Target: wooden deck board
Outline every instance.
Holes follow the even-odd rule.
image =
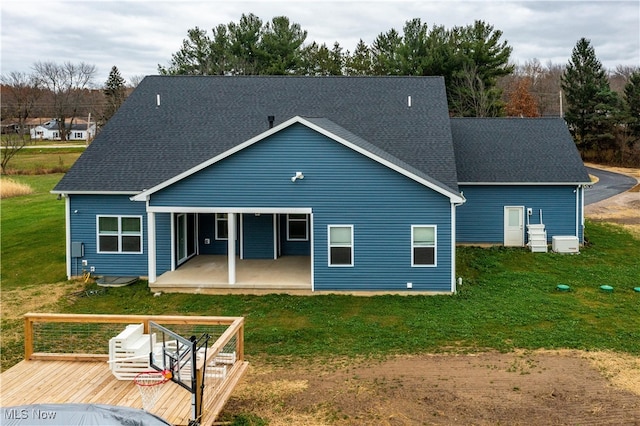
[[[111,374],[108,364],[104,362],[60,361],[22,361],[0,375],[1,390],[0,402],[3,407],[41,403],[92,403],[142,408],[142,404],[138,389],[132,381],[119,381]],[[173,382],[163,385],[163,394],[159,402],[151,412],[176,425],[187,425],[191,414],[191,394]]]

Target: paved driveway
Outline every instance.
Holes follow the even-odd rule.
[[[626,191],[635,186],[637,183],[636,179],[622,174],[607,171],[590,167],[586,167],[589,173],[598,177],[599,181],[590,188],[585,191],[585,205],[592,204]]]

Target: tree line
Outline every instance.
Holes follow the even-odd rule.
[[[502,32],[483,21],[448,29],[438,25],[429,26],[418,18],[406,21],[400,32],[393,28],[378,35],[369,46],[361,38],[353,51],[346,50],[336,41],[331,47],[314,42],[306,43],[307,32],[284,16],[275,17],[266,23],[252,13],[241,17],[238,23],[219,24],[209,33],[197,27],[189,30],[179,50],[173,54],[168,66],[157,65],[159,73],[165,75],[305,75],[317,76],[344,75],[348,76],[379,75],[444,76],[451,116],[481,117],[504,116],[536,117],[543,115],[563,115],[580,151],[588,159],[640,166],[640,67],[618,67],[613,75],[607,72],[597,58],[589,40],[583,38],[578,41],[566,66],[550,64],[544,68],[536,59],[517,67],[509,61],[512,49],[502,37]]]
[[[352,53],[344,48],[336,41],[332,47],[314,42],[306,43],[307,32],[284,16],[278,16],[265,23],[254,14],[242,15],[238,23],[219,24],[210,33],[197,27],[189,30],[179,50],[173,54],[168,66],[158,65],[159,73],[165,75],[293,75],[320,76],[343,75],[352,76],[381,75],[444,76],[451,110],[457,116],[494,116],[502,114],[503,105],[497,85],[498,78],[511,74],[515,67],[508,62],[512,49],[502,38],[502,32],[481,20],[471,25],[448,28],[435,25],[430,27],[419,18],[407,21],[400,32],[395,29],[379,34],[369,47],[361,38]]]
[[[253,14],[243,15],[239,21],[218,25],[209,32],[197,27],[189,30],[178,51],[172,54],[167,66],[157,65],[161,75],[279,75],[336,76],[399,75],[426,76],[435,75],[444,77],[451,116],[493,117],[498,116],[532,117],[543,116],[564,116],[584,159],[637,166],[640,162],[640,68],[618,66],[614,72],[605,71],[588,39],[578,41],[567,64],[542,64],[535,59],[517,66],[509,60],[512,50],[501,31],[483,21],[477,21],[470,25],[447,28],[437,25],[429,26],[418,18],[406,21],[400,32],[393,28],[378,35],[369,46],[361,38],[352,52],[343,48],[337,41],[331,46],[307,40],[307,32],[283,15],[266,22]],[[114,66],[107,81],[97,91],[94,83],[95,67],[85,64],[39,62],[33,65],[33,74],[11,73],[2,76],[2,117],[15,117],[19,122],[38,114],[58,118],[62,137],[68,133],[69,119],[85,116],[91,111],[100,126],[115,112],[131,89]]]

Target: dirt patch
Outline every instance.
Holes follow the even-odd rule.
[[[630,190],[605,200],[589,205],[585,206],[585,216],[591,220],[616,223],[621,225],[630,231],[635,237],[640,239],[640,184]],[[640,169],[613,167],[609,167],[591,164],[587,164],[587,166],[627,175],[633,177],[640,183],[640,173]]]
[[[442,425],[463,424],[486,425],[504,424],[517,425],[534,424],[629,425],[640,424],[640,359],[626,355],[572,351],[535,351],[502,354],[494,352],[468,355],[433,355],[401,356],[382,361],[355,362],[350,365],[336,362],[324,365],[295,364],[291,366],[264,369],[259,360],[254,360],[245,380],[237,387],[225,410],[230,413],[249,412],[268,420],[270,425],[406,425],[425,424]]]

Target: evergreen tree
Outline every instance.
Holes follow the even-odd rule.
[[[299,68],[301,64],[301,47],[307,36],[307,32],[302,30],[299,24],[295,23],[291,24],[287,17],[282,16],[273,18],[271,22],[266,24],[262,32],[259,47],[262,58],[264,62],[263,69],[263,73],[271,75],[287,75],[294,74]]]
[[[562,86],[568,105],[565,116],[567,122],[579,148],[600,150],[610,148],[614,142],[614,128],[619,117],[619,99],[615,93],[611,91],[606,72],[601,63],[597,58],[594,49],[591,45],[589,40],[581,38],[573,49],[572,54],[562,78]]]
[[[632,144],[640,140],[640,71],[636,71],[630,75],[629,80],[624,90],[626,106],[626,122],[629,132],[632,137]]]
[[[125,81],[120,74],[119,69],[114,65],[111,70],[104,87],[103,92],[106,98],[106,105],[103,114],[103,121],[106,122],[112,117],[123,102],[124,102],[126,95]]]
[[[346,75],[354,76],[355,75],[372,75],[372,59],[370,49],[362,39],[360,39],[352,55],[347,55],[346,60]]]

